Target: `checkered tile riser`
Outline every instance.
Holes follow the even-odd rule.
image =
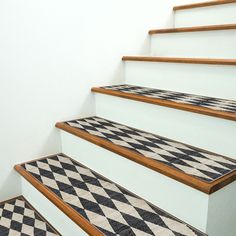
[[[189,94],[171,91],[156,89],[144,87],[130,85],[122,84],[123,85],[106,86],[101,88],[103,88],[109,90],[119,91],[124,93],[138,95],[146,97],[159,99],[178,103],[196,106],[224,112],[235,113],[236,115],[236,101],[209,97]]]
[[[74,120],[65,123],[70,126],[98,137],[110,142],[123,148],[130,150],[143,156],[149,158],[185,173],[193,176],[209,183],[214,181],[236,170],[236,162],[227,158],[198,149],[166,138],[142,131],[98,117],[89,117],[89,118]]]
[[[71,207],[103,233],[108,236],[113,236],[117,235],[126,236],[130,236],[134,235],[141,236],[155,235],[170,236],[200,236],[204,234],[182,222],[156,207],[129,192],[123,188],[110,181],[66,156],[62,154],[59,154],[54,156],[48,157],[22,165],[22,167],[53,192]]]
[[[0,236],[56,236],[60,235],[46,222],[44,220],[29,204],[22,196],[17,198],[13,199],[3,203],[0,203]]]

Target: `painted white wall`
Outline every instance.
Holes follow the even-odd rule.
[[[1,0],[0,5],[0,106],[1,110],[0,127],[1,138],[0,145],[0,201],[21,194],[21,188],[19,178],[12,170],[14,164],[56,152],[60,150],[59,136],[54,126],[56,121],[84,115],[89,115],[93,113],[94,104],[90,90],[91,86],[119,81],[122,77],[122,64],[120,59],[123,54],[139,54],[149,52],[149,40],[147,32],[151,28],[172,26],[172,6],[195,1],[193,0],[163,0],[159,1],[153,0],[145,1],[125,0],[113,1],[107,0],[91,1],[71,0],[67,1],[57,0]]]

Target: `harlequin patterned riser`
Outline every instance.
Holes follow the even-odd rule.
[[[34,209],[32,207],[22,196],[15,198],[0,204],[0,236],[56,236],[60,235],[49,223],[45,221],[39,213]]]
[[[88,118],[80,119],[67,122],[65,123],[71,127],[72,127],[103,139],[119,146],[125,148],[141,155],[162,163],[168,166],[195,177],[205,182],[210,183],[236,170],[236,162],[225,157],[195,148],[188,145],[159,136],[139,130],[98,117],[90,117]]]
[[[68,157],[62,154],[53,156],[24,164],[21,166],[42,184],[55,194],[104,234],[109,236],[118,235],[138,235],[142,236],[145,235],[188,236],[205,235],[158,208],[131,193],[119,186]]]

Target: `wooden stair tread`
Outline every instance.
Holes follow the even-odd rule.
[[[183,5],[177,6],[176,5],[173,9],[174,11],[178,10],[182,10],[195,8],[206,7],[220,5],[234,3],[236,3],[236,0],[217,0],[213,1],[209,1],[196,3]]]
[[[174,235],[178,233],[182,235],[189,235],[198,236],[205,235],[192,227],[177,219],[148,202],[131,193],[125,189],[100,175],[95,172],[63,154],[58,154],[53,156],[47,157],[19,165],[14,168],[40,191],[51,201],[56,205],[90,235],[98,236],[101,235],[123,235],[128,234],[132,235],[138,233],[148,235],[157,235],[159,225]],[[165,223],[171,220],[171,224]]]
[[[208,194],[212,193],[232,182],[236,179],[236,161],[198,148],[194,147],[153,134],[139,130],[98,117],[90,117],[88,118],[80,119],[64,122],[60,122],[56,124],[56,127],[93,143],[104,148],[114,152],[129,159],[185,184]]]
[[[120,85],[108,86],[97,88],[92,88],[93,93],[94,92],[130,99],[154,104],[173,108],[188,111],[221,118],[236,121],[236,101],[209,97],[177,92],[158,89],[149,88],[124,84]]]
[[[40,235],[61,236],[61,234],[43,217],[41,215],[22,195],[17,197],[0,203],[0,235],[4,236],[5,235],[26,235],[31,236]]]
[[[221,25],[212,25],[204,26],[186,27],[176,28],[158,29],[150,30],[149,33],[151,35],[155,34],[172,33],[192,32],[205,31],[212,31],[225,30],[229,30],[236,29],[236,24],[225,24]]]
[[[221,65],[230,65],[235,66],[236,64],[236,59],[219,59],[201,58],[186,58],[168,57],[161,57],[143,56],[125,56],[121,59],[124,61],[134,61],[153,62],[158,62],[177,63],[181,63],[200,64]]]

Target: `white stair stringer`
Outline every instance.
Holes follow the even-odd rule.
[[[227,4],[224,4],[205,7],[200,7],[175,11],[175,16],[174,20],[175,24],[175,27],[185,27],[198,26],[211,25],[228,24],[232,24],[236,22],[236,3],[231,3]]]
[[[159,33],[151,35],[151,55],[156,56],[176,57],[205,58],[236,58],[236,29],[232,29],[230,30],[201,31],[195,32],[189,32],[167,33]]]
[[[147,87],[187,93],[212,97],[236,100],[236,95],[235,91],[236,85],[236,81],[235,77],[236,71],[236,66],[230,65],[208,65],[202,64],[180,63],[157,62],[139,61],[125,61],[124,65],[125,67],[125,80],[126,84],[137,85]]]
[[[158,206],[164,210],[197,228],[202,231],[207,233],[211,236],[220,236],[225,235],[230,236],[234,236],[236,232],[234,227],[235,209],[235,199],[234,197],[236,184],[232,183],[219,191],[210,195],[201,192],[145,167],[89,142],[83,139],[77,137],[64,131],[61,131],[62,147],[63,153],[70,156],[83,164],[88,166],[98,173],[102,173],[106,177],[128,189],[136,194]],[[229,209],[228,203],[224,202],[223,199],[227,199],[232,205],[232,210]],[[222,201],[220,213],[218,210],[217,202]],[[227,214],[226,219],[221,219],[221,214]],[[214,214],[214,219],[209,219],[212,214]]]

